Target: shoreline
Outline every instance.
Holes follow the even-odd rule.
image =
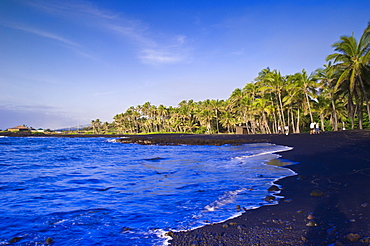
[[[281,145],[294,147],[294,150],[278,153],[285,159],[298,162],[298,164],[285,166],[299,175],[281,179],[276,182],[284,188],[278,195],[283,197],[277,205],[260,207],[256,209],[245,211],[241,216],[213,225],[208,225],[191,231],[171,233],[172,238],[169,242],[171,246],[176,245],[368,245],[370,240],[370,131],[327,132],[317,135],[301,134],[285,136],[277,135],[254,136],[258,139]]]
[[[339,132],[324,132],[318,135],[311,135],[307,133],[286,135],[231,135],[227,134],[213,135],[169,134],[137,135],[97,135],[81,136],[77,135],[69,136],[54,135],[50,137],[109,137],[113,138],[126,137],[120,142],[146,144],[181,144],[212,145],[258,143],[266,142],[284,146],[293,147],[293,150],[279,152],[280,158],[299,163],[285,166],[299,175],[287,177],[274,182],[283,188],[278,195],[283,197],[278,204],[245,211],[241,216],[211,225],[207,225],[190,231],[168,232],[170,246],[195,245],[305,245],[368,245],[370,241],[370,130],[349,130]]]

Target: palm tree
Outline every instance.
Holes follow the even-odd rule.
[[[370,25],[368,25],[358,43],[354,36],[342,36],[339,41],[333,44],[332,46],[337,53],[332,54],[327,56],[326,60],[334,62],[334,67],[341,73],[336,85],[337,90],[341,85],[345,85],[344,89],[348,91],[348,106],[349,116],[351,117],[352,125],[352,129],[354,126],[353,121],[354,115],[353,100],[356,101],[358,111],[359,127],[362,130],[362,109],[363,101],[365,100],[367,110],[369,119],[370,121],[370,110],[368,97],[366,89],[369,85],[364,83],[365,74],[369,74],[370,52]]]
[[[233,114],[229,111],[224,111],[222,117],[220,120],[221,125],[225,128],[227,129],[228,133],[232,133],[233,131],[233,125],[234,127],[236,123],[236,119],[234,118],[234,114]]]
[[[263,98],[258,98],[254,101],[254,105],[256,108],[256,112],[259,112],[261,116],[261,125],[260,130],[261,128],[262,133],[271,133],[270,126],[269,128],[267,117],[271,112],[271,107],[269,104],[268,106],[269,102],[267,99]]]
[[[220,132],[219,125],[219,115],[224,102],[223,100],[211,100],[210,99],[209,104],[210,109],[214,111],[214,115],[216,122],[215,121],[216,126],[216,130],[218,134]]]
[[[93,128],[93,133],[99,133],[100,131],[101,124],[102,122],[98,119],[94,120],[93,119],[91,123]]]
[[[334,131],[338,131],[338,116],[336,104],[337,104],[338,95],[338,91],[335,86],[337,82],[338,77],[339,77],[336,69],[334,69],[331,62],[328,62],[330,63],[324,65],[324,69],[317,69],[316,72],[317,79],[320,81],[320,96],[330,99],[331,110],[332,124]]]
[[[285,92],[286,78],[285,76],[282,76],[280,72],[275,69],[275,70],[271,71],[267,69],[263,71],[257,79],[256,77],[256,82],[258,85],[260,89],[261,93],[265,94],[266,93],[270,93],[271,97],[271,101],[275,100],[278,110],[277,110],[279,118],[279,123],[277,124],[285,126],[286,125],[283,105],[282,101],[283,93]]]
[[[312,113],[311,104],[312,98],[314,98],[316,94],[316,90],[317,86],[316,81],[314,74],[307,75],[306,71],[303,69],[301,73],[297,73],[293,76],[295,79],[295,81],[299,87],[303,92],[307,105],[307,107],[310,117],[311,122],[313,122],[313,117]]]
[[[295,76],[288,76],[287,78],[287,82],[288,82],[285,88],[287,93],[286,95],[283,99],[283,105],[289,109],[290,115],[291,124],[292,132],[296,133],[300,133],[300,130],[301,108],[305,108],[306,102],[305,104],[305,99],[303,91],[301,85],[295,81]]]

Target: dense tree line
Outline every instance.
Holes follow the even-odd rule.
[[[183,100],[175,107],[161,105],[157,106],[147,102],[142,105],[128,108],[124,113],[115,115],[113,123],[103,123],[98,120],[91,121],[95,132],[106,132],[110,130],[123,133],[175,132],[208,133],[235,132],[236,126],[244,126],[249,133],[278,133],[281,128],[288,127],[290,132],[297,133],[307,129],[310,122],[318,122],[321,129],[338,131],[343,128],[369,128],[370,116],[369,98],[370,92],[370,22],[359,40],[353,36],[343,36],[332,45],[334,52],[326,58],[327,63],[324,67],[309,74],[304,70],[292,75],[282,75],[278,70],[267,68],[261,71],[253,82],[248,83],[242,88],[235,89],[227,100],[208,100],[196,102],[192,100]]]

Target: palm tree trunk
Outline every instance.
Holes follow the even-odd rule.
[[[336,111],[335,102],[332,96],[331,97],[332,110],[333,122],[333,127],[334,131],[338,131],[338,119]]]
[[[370,110],[369,101],[367,95],[367,93],[364,86],[361,76],[357,76],[359,77],[359,80],[361,85],[362,93],[365,99],[367,110],[369,120],[370,122]]]
[[[321,126],[321,131],[324,131],[324,115],[322,114],[320,114]]]
[[[305,91],[305,95],[308,107],[309,111],[310,117],[311,122],[313,122],[313,118],[310,105],[308,95]]]
[[[300,111],[298,107],[297,114],[297,120],[296,129],[296,133],[300,133],[300,127],[299,129],[300,119]]]
[[[363,99],[360,95],[360,98],[358,100],[357,107],[358,123],[358,127],[359,129],[363,129],[363,109],[362,111],[363,103]]]
[[[295,126],[294,123],[294,113],[292,107],[291,109],[291,118],[292,132],[296,132]]]
[[[283,127],[284,126],[286,125],[285,120],[283,108],[282,103],[281,97],[281,93],[279,92],[278,91],[278,95],[280,106],[282,118]]]
[[[352,99],[352,95],[350,92],[348,96],[348,101],[347,108],[348,114],[351,121],[351,129],[354,129],[354,107]]]
[[[218,114],[217,110],[215,110],[216,118],[216,123],[217,133],[219,133],[219,125]]]

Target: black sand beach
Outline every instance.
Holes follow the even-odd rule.
[[[282,135],[158,135],[138,136],[128,140],[148,144],[156,143],[163,144],[169,143],[182,144],[212,144],[235,143],[267,142],[294,147],[293,150],[281,153],[282,158],[298,162],[299,164],[288,166],[299,175],[280,180],[276,183],[281,184],[283,189],[280,194],[285,197],[277,205],[266,206],[253,210],[246,211],[240,216],[222,223],[206,226],[192,231],[169,233],[172,238],[171,245],[260,245],[370,245],[370,131],[358,131],[326,132],[317,135],[302,134]]]
[[[299,175],[282,179],[277,182],[283,189],[279,195],[285,196],[278,205],[266,206],[253,210],[246,211],[240,216],[222,223],[207,226],[190,231],[169,233],[172,238],[170,242],[171,246],[184,245],[309,245],[370,245],[370,131],[351,130],[339,132],[324,132],[318,135],[303,134],[281,135],[201,135],[179,134],[165,134],[138,136],[126,136],[121,142],[134,142],[144,144],[237,144],[257,142],[265,142],[294,147],[292,151],[281,152],[282,158],[294,161],[299,164],[288,166]]]

